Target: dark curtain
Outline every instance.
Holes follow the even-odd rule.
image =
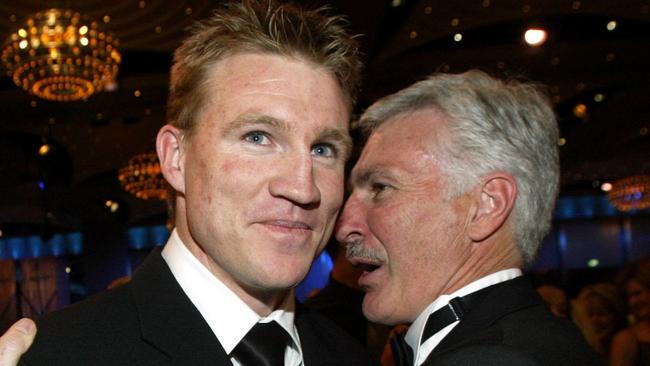
[[[36,319],[47,313],[61,308],[65,306],[69,303],[69,288],[64,264],[62,260],[57,258],[42,258],[38,259],[28,259],[22,260],[20,266],[21,270],[20,297],[22,316]]]

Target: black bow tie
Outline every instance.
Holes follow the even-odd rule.
[[[447,305],[430,314],[425,325],[421,339],[421,344],[444,328],[453,323],[462,319],[466,312],[465,307],[472,295],[471,294],[462,298],[456,297],[449,301]],[[391,340],[391,346],[396,366],[413,366],[414,362],[414,352],[404,339],[405,332],[397,333]]]

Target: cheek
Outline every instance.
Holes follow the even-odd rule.
[[[331,211],[337,212],[343,205],[344,188],[343,172],[335,171],[325,172],[315,175],[313,179],[317,186],[321,194],[321,203]]]
[[[420,241],[421,231],[429,231],[422,223],[431,222],[430,214],[425,210],[419,210],[418,205],[408,204],[405,205],[395,204],[383,206],[369,210],[367,216],[367,220],[370,230],[381,242],[387,246],[400,251],[405,248],[398,247],[408,242]]]
[[[389,208],[385,208],[372,208],[367,210],[366,217],[366,221],[369,230],[372,235],[377,238],[382,246],[387,247],[385,246],[391,247],[392,238],[396,236],[400,236],[400,229],[402,222],[401,217],[397,216],[394,216],[394,211]],[[397,221],[392,225],[388,226],[389,217],[393,217],[394,221]],[[390,231],[386,229],[390,227]]]

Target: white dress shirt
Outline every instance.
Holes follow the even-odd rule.
[[[522,275],[522,271],[517,268],[510,268],[489,275],[479,279],[463,287],[451,294],[446,294],[442,295],[432,302],[416,319],[409,328],[405,337],[405,340],[414,351],[414,366],[420,366],[444,337],[448,335],[451,331],[460,321],[456,321],[442,329],[426,340],[421,344],[421,339],[424,328],[430,314],[447,305],[452,298],[465,296],[487,287],[499,283],[518,277]]]
[[[261,317],[255,312],[221,281],[216,277],[204,266],[198,260],[183,243],[174,228],[162,252],[162,256],[182,289],[203,317],[226,352],[230,353],[257,322],[269,322],[274,320],[278,322],[290,336],[293,341],[285,351],[285,366],[303,366],[299,335],[294,325],[295,307],[293,291],[288,294],[279,308],[266,317]],[[237,360],[231,356],[232,365],[239,366]]]

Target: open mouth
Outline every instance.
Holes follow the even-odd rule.
[[[382,263],[378,261],[367,258],[354,257],[356,258],[349,258],[353,266],[360,269],[365,273],[370,273],[376,270],[381,267]]]
[[[361,264],[358,266],[357,267],[361,269],[366,273],[368,273],[372,272],[380,267],[380,265],[372,264]]]

